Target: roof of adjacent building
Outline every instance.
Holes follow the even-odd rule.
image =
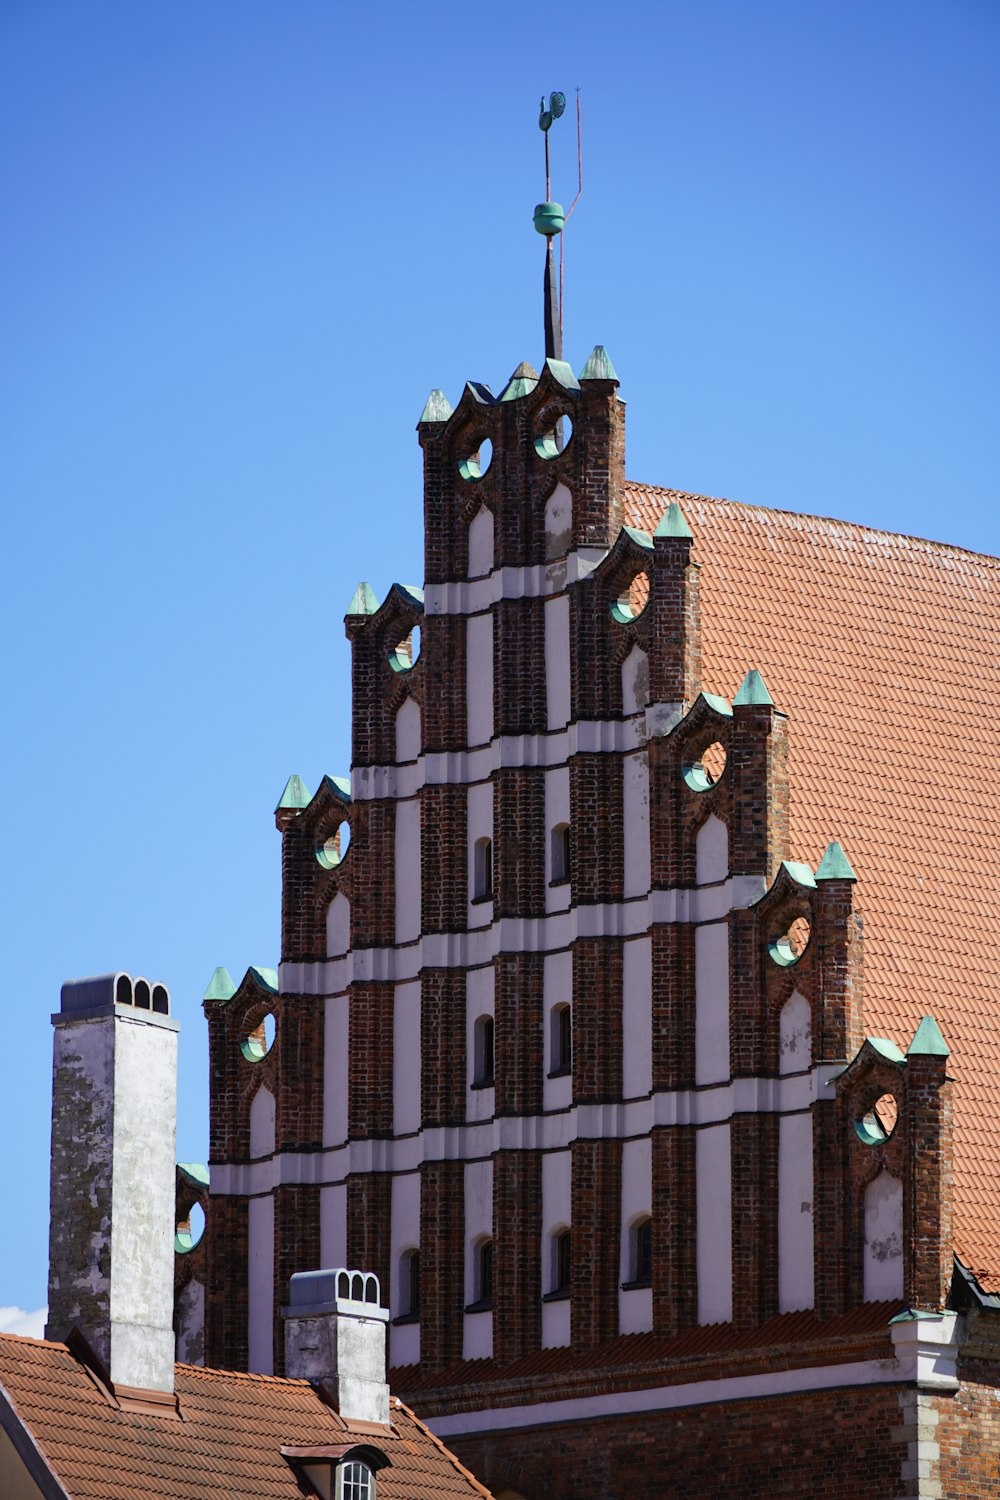
[[[709,691],[732,698],[749,667],[759,669],[778,709],[789,715],[790,857],[815,865],[832,838],[840,841],[858,878],[857,900],[864,917],[864,1031],[896,1040],[904,1053],[923,1015],[933,1012],[950,1050],[949,1073],[955,1077],[955,1248],[985,1289],[1000,1289],[1000,1030],[994,1017],[1000,952],[1000,788],[995,773],[1000,681],[1000,560],[958,548],[842,522],[631,483],[626,486],[626,521],[652,533],[670,502],[678,500],[693,533],[701,586],[702,683]]]
[[[307,1381],[176,1365],[176,1386],[179,1414],[160,1415],[118,1406],[100,1381],[66,1345],[0,1334],[0,1418],[10,1422],[4,1401],[36,1446],[49,1470],[71,1500],[161,1500],[203,1500],[207,1495],[239,1496],[241,1500],[301,1500],[304,1490],[290,1461],[281,1455],[281,1446],[372,1444],[385,1452],[391,1463],[378,1474],[379,1500],[425,1500],[431,1496],[467,1500],[490,1495],[398,1398],[391,1401],[391,1432],[369,1423],[347,1424]]]

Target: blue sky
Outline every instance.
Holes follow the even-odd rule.
[[[544,185],[536,102],[544,89],[583,90],[585,191],[567,236],[566,356],[578,369],[596,342],[608,345],[628,403],[628,472],[636,479],[830,515],[1000,552],[997,494],[1000,217],[996,189],[1000,12],[992,0],[783,0],[502,6],[317,3],[7,0],[0,7],[2,350],[0,358],[0,515],[5,573],[0,605],[4,662],[6,1072],[0,1098],[8,1229],[0,1241],[0,1313],[45,1301],[51,1015],[64,978],[122,967],[169,983],[182,1024],[179,1157],[205,1159],[208,1057],[199,1000],[214,966],[277,962],[280,851],[271,813],[290,771],[308,783],[349,770],[349,659],[341,618],[357,580],[421,582],[421,470],[414,425],[432,385],[456,400],[467,377],[500,387],[521,359],[541,362],[541,243],[530,222]],[[568,203],[575,189],[575,144],[569,115],[553,129],[554,193]]]

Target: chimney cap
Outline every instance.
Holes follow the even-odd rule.
[[[374,1273],[344,1268],[329,1269],[295,1273],[289,1281],[289,1305],[282,1310],[285,1317],[315,1317],[334,1313],[365,1317],[388,1322],[389,1312],[380,1305],[380,1288],[378,1276]]]

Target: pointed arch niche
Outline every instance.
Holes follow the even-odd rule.
[[[645,710],[648,702],[648,687],[649,675],[647,654],[638,644],[634,644],[621,666],[622,694],[622,709],[625,716]]]
[[[421,711],[419,705],[412,696],[407,695],[397,711],[395,719],[395,758],[398,763],[413,761],[419,757],[421,748]]]
[[[349,899],[339,890],[328,906],[326,918],[327,946],[327,956],[338,957],[346,953],[350,947],[350,931],[351,913]]]
[[[468,537],[468,577],[473,578],[486,576],[492,571],[494,560],[494,520],[492,512],[485,506],[481,506],[470,523]]]
[[[728,829],[722,820],[712,813],[703,823],[696,834],[696,882],[699,886],[725,881],[729,874],[729,846]]]
[[[884,1168],[866,1187],[864,1197],[864,1301],[881,1301],[903,1297],[903,1190],[901,1181]]]
[[[256,1092],[250,1106],[249,1116],[250,1158],[255,1159],[272,1155],[275,1148],[275,1097],[268,1088],[262,1085]]]

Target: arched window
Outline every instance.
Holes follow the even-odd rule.
[[[474,848],[474,900],[488,900],[493,898],[492,842],[489,838],[481,838],[476,841]]]
[[[553,828],[551,834],[551,883],[555,885],[567,882],[570,878],[570,830],[568,824],[562,823]]]
[[[571,1282],[571,1230],[567,1227],[562,1227],[552,1234],[550,1242],[550,1289],[543,1299],[545,1301],[561,1300],[569,1297]]]
[[[652,1282],[652,1221],[647,1215],[634,1222],[629,1230],[629,1280],[625,1285],[630,1288],[636,1288],[650,1286]]]
[[[465,1310],[475,1312],[486,1311],[492,1307],[494,1258],[494,1248],[492,1238],[483,1238],[474,1245],[473,1278],[474,1302]]]
[[[369,1466],[355,1460],[338,1466],[336,1492],[338,1500],[375,1500],[375,1477]]]
[[[401,1254],[399,1266],[399,1318],[415,1319],[419,1317],[420,1305],[420,1261],[419,1250],[411,1249]]]
[[[561,1076],[572,1072],[572,1029],[571,1006],[567,1003],[561,1003],[553,1007],[550,1016],[550,1077]]]
[[[495,1025],[493,1016],[485,1015],[476,1019],[474,1031],[474,1087],[493,1087],[495,1080]]]

